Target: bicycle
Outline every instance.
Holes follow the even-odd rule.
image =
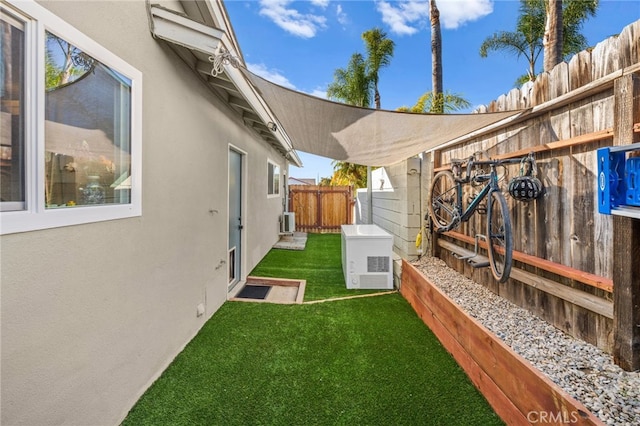
[[[531,153],[527,157],[499,160],[477,160],[476,156],[480,153],[476,153],[467,159],[451,159],[451,170],[440,171],[435,175],[432,183],[429,207],[429,213],[436,232],[440,233],[449,231],[457,227],[463,222],[467,222],[476,211],[480,213],[486,212],[487,216],[486,225],[486,235],[476,235],[476,245],[474,255],[457,258],[464,259],[469,259],[478,255],[478,238],[486,239],[489,264],[481,263],[475,266],[490,266],[494,278],[501,283],[506,281],[510,274],[512,263],[513,241],[510,216],[506,200],[499,186],[499,180],[503,179],[498,175],[496,168],[501,166],[506,170],[506,164],[512,164],[529,162],[529,169],[535,167],[535,162]],[[467,207],[463,209],[463,184],[473,184],[482,185],[482,189],[468,201]],[[486,207],[482,207],[482,201],[487,198]],[[482,168],[486,166],[490,167],[488,173]],[[466,166],[466,172],[463,177],[464,166]]]

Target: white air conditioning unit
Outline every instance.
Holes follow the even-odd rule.
[[[284,212],[282,217],[281,224],[281,233],[294,233],[295,231],[295,213],[293,212]]]
[[[342,265],[347,289],[393,289],[393,268],[392,257],[393,237],[376,225],[367,224],[363,225],[342,225]]]

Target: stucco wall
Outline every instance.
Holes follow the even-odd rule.
[[[56,424],[117,425],[137,399],[227,298],[227,250],[228,144],[245,151],[245,251],[243,276],[251,270],[277,240],[278,217],[282,209],[282,199],[266,197],[267,158],[279,162],[284,171],[285,161],[240,122],[171,50],[151,37],[144,1],[126,2],[42,2],[44,6],[141,71],[143,75],[143,216],[134,218],[1,236],[1,390],[2,424]],[[197,317],[197,305],[205,304],[207,314]],[[163,1],[163,5],[179,10],[177,5]]]
[[[421,225],[420,214],[420,161],[416,158],[372,171],[372,186],[373,222],[394,236],[394,252],[402,258],[411,259],[417,256],[415,240]],[[368,206],[366,189],[359,189],[357,194],[356,217],[356,223],[362,223],[366,222]]]

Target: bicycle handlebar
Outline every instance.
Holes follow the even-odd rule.
[[[511,158],[490,160],[476,160],[474,155],[470,156],[468,159],[460,161],[461,160],[452,160],[452,167],[458,166],[461,167],[466,161],[466,175],[463,181],[469,181],[471,174],[472,168],[475,166],[485,166],[483,165],[498,166],[504,164],[518,164],[522,162],[524,158],[528,161],[536,162],[532,152],[525,157]]]

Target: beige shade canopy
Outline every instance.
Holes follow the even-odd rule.
[[[512,111],[493,113],[455,114],[421,114],[364,108],[338,103],[315,97],[274,84],[246,70],[241,68],[273,112],[293,143],[294,149],[336,160],[371,166],[384,166],[393,164],[437,147],[457,138],[518,114],[523,111]]]
[[[45,132],[46,138],[45,149],[48,151],[69,156],[76,158],[91,159],[98,159],[102,157],[110,160],[116,158],[127,163],[129,162],[130,154],[115,145],[102,129],[88,129],[63,123],[59,123],[54,121],[45,120]]]

